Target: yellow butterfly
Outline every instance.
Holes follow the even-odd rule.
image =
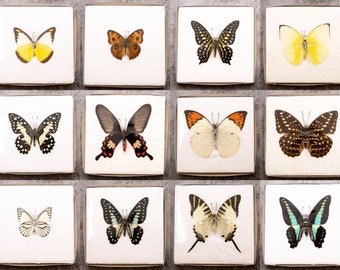
[[[13,29],[15,37],[15,41],[17,45],[16,54],[18,58],[21,62],[26,63],[30,62],[34,56],[40,61],[38,62],[44,63],[48,62],[51,58],[53,54],[53,50],[50,46],[53,44],[55,32],[56,32],[56,28],[52,27],[46,30],[36,39],[32,38],[26,33],[19,28],[15,27]]]
[[[288,62],[294,65],[298,65],[304,60],[308,59],[311,63],[315,65],[319,64],[325,60],[328,55],[329,49],[327,48],[327,44],[330,38],[330,23],[326,23],[320,25],[316,27],[307,35],[304,33],[300,34],[297,30],[287,25],[279,25],[280,40],[283,46],[284,46],[282,50],[284,56]]]

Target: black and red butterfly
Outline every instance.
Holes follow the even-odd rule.
[[[103,141],[101,149],[103,151],[98,155],[96,156],[95,160],[98,160],[102,155],[105,159],[107,157],[111,158],[118,144],[123,140],[123,150],[126,151],[127,144],[126,141],[127,140],[133,148],[135,152],[135,154],[138,158],[147,156],[151,160],[153,160],[153,156],[147,153],[147,149],[146,142],[142,136],[138,133],[142,133],[146,127],[151,113],[151,104],[145,104],[138,109],[131,118],[127,125],[126,129],[122,129],[119,122],[109,109],[102,105],[98,104],[95,110],[100,124],[104,132],[108,134]]]

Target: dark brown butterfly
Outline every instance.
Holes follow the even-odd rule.
[[[119,143],[123,140],[123,150],[126,151],[127,144],[126,141],[127,140],[133,148],[137,157],[143,157],[148,156],[151,161],[154,157],[145,151],[147,150],[146,142],[142,136],[138,133],[142,133],[146,127],[151,113],[151,104],[145,104],[139,108],[131,118],[128,123],[127,128],[122,130],[119,122],[109,109],[99,103],[96,107],[96,114],[98,118],[100,124],[104,132],[108,134],[103,141],[101,149],[103,151],[94,159],[98,160],[102,155],[105,159],[107,157],[111,158],[113,156],[115,149]]]
[[[276,128],[277,132],[284,135],[280,138],[279,143],[282,150],[287,156],[294,157],[299,156],[305,147],[309,151],[310,155],[317,158],[325,156],[330,150],[333,143],[331,138],[325,134],[332,134],[335,132],[338,115],[338,111],[332,111],[326,112],[317,117],[309,126],[303,126],[294,116],[287,112],[282,110],[276,110],[275,112]]]

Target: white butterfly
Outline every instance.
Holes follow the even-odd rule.
[[[51,220],[52,212],[52,207],[48,207],[43,210],[38,216],[39,217],[34,218],[25,210],[21,207],[17,208],[17,213],[18,219],[21,223],[19,227],[19,231],[24,237],[28,237],[35,233],[42,237],[46,237],[49,233],[51,228],[50,229],[50,225],[46,222],[49,222]]]

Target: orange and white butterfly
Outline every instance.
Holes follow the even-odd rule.
[[[53,54],[52,44],[53,44],[56,28],[52,27],[46,30],[35,39],[30,37],[29,35],[19,28],[15,27],[13,29],[15,37],[15,41],[18,46],[15,52],[18,58],[21,62],[26,63],[30,62],[35,55],[39,62],[44,63],[48,62],[51,58]]]
[[[107,34],[108,36],[108,43],[113,46],[111,46],[111,52],[114,57],[120,60],[126,55],[130,58],[128,59],[131,60],[135,58],[140,54],[141,48],[139,45],[143,42],[143,36],[144,32],[143,29],[138,29],[129,35],[126,39],[121,35],[117,32],[112,30],[108,30]]]
[[[48,207],[43,210],[38,216],[39,217],[34,218],[25,210],[21,207],[17,208],[17,213],[18,221],[22,223],[19,226],[19,231],[24,237],[28,237],[30,236],[34,233],[38,234],[41,237],[45,237],[49,234],[50,230],[50,226],[47,222],[51,221],[52,211],[52,207]]]
[[[237,135],[242,129],[244,125],[247,113],[246,111],[238,111],[231,114],[225,118],[218,124],[212,123],[204,116],[196,111],[187,110],[184,111],[187,125],[190,131],[194,133],[194,134],[191,138],[190,144],[192,149],[197,155],[205,158],[209,157],[214,149],[216,149],[221,157],[225,158],[234,154],[238,151],[240,144],[240,140]]]

